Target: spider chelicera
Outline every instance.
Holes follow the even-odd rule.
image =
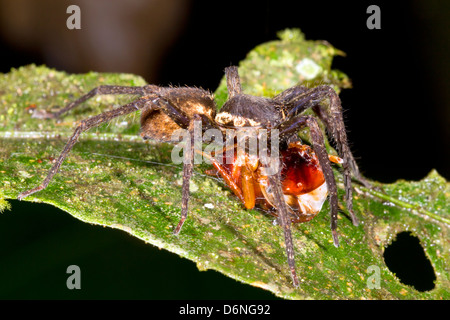
[[[200,122],[202,131],[213,129],[223,132],[233,130],[244,132],[265,130],[278,133],[278,169],[269,175],[266,170],[270,165],[248,153],[247,149],[242,153],[238,152],[237,141],[231,145],[232,161],[218,161],[217,154],[209,159],[214,167],[208,174],[217,174],[243,203],[249,209],[259,206],[276,216],[284,232],[286,252],[293,284],[299,286],[295,268],[294,251],[291,233],[291,222],[308,222],[320,211],[325,199],[329,197],[333,245],[338,246],[337,226],[338,198],[336,183],[330,162],[342,163],[345,191],[345,203],[354,225],[358,225],[358,220],[353,212],[351,175],[364,183],[363,178],[348,146],[340,100],[337,94],[330,86],[322,85],[312,88],[297,86],[287,89],[271,99],[243,94],[237,67],[227,67],[225,71],[229,98],[218,112],[212,93],[202,89],[186,87],[161,87],[154,85],[135,87],[107,85],[99,86],[55,113],[35,111],[34,118],[57,118],[95,95],[116,94],[131,94],[141,96],[130,103],[81,121],[58,158],[54,163],[47,176],[39,186],[19,194],[18,198],[22,199],[45,188],[59,169],[63,161],[77,141],[82,132],[117,117],[141,110],[141,138],[169,142],[177,129],[186,129],[193,143],[194,137],[194,122]],[[189,148],[184,151],[181,218],[173,233],[178,234],[188,214],[189,184],[193,171],[194,143]],[[322,121],[336,144],[340,157],[328,155],[324,143],[324,138],[317,119]],[[309,128],[312,148],[301,142],[297,132],[305,127]],[[312,109],[316,116],[303,114],[306,109]],[[223,154],[230,149],[224,147]]]

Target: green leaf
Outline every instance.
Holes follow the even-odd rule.
[[[139,119],[137,113],[110,122],[83,134],[48,187],[24,200],[49,203],[86,222],[123,230],[142,240],[196,262],[200,270],[213,269],[240,281],[272,291],[275,295],[289,299],[450,299],[449,184],[434,171],[419,182],[400,181],[386,185],[374,182],[376,188],[369,189],[356,185],[354,199],[355,212],[361,221],[360,227],[353,226],[344,209],[339,216],[340,248],[335,248],[332,242],[327,202],[318,217],[307,223],[293,225],[293,231],[297,268],[301,283],[297,290],[292,285],[286,259],[282,229],[273,223],[272,217],[258,210],[245,210],[236,197],[219,181],[204,174],[207,164],[196,167],[191,187],[190,213],[180,235],[175,237],[171,232],[180,219],[182,167],[171,162],[172,145],[141,141],[139,134]],[[0,213],[10,207],[6,199],[15,199],[19,193],[40,184],[71,134],[77,121],[131,101],[134,97],[104,96],[95,97],[59,121],[33,119],[30,112],[34,108],[50,111],[54,106],[62,106],[101,84],[144,85],[145,81],[135,75],[94,73],[74,75],[31,64],[0,75]],[[333,55],[344,54],[324,41],[307,41],[298,30],[286,30],[280,33],[281,40],[263,44],[253,49],[239,66],[245,93],[270,96],[300,82],[313,86],[319,83],[332,85],[337,90],[351,86],[345,74],[331,69]],[[409,231],[418,238],[436,273],[435,289],[422,292],[401,283],[383,261],[383,251],[401,231]],[[370,284],[373,266],[380,269],[380,288],[373,288]],[[227,99],[224,79],[215,93],[220,105]],[[341,200],[343,196],[343,183],[340,173],[336,171]]]

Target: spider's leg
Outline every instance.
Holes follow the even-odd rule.
[[[200,117],[198,115],[194,115],[193,119],[189,121],[188,129],[189,133],[189,143],[188,148],[185,149],[185,153],[183,155],[183,172],[182,193],[182,197],[181,218],[178,224],[173,232],[176,235],[178,235],[187,217],[188,211],[190,193],[189,188],[193,170],[193,162],[194,154],[193,156],[194,148],[194,121],[199,121]]]
[[[307,87],[299,85],[300,86],[295,86],[285,90],[282,92],[273,97],[273,100],[283,105],[285,105],[289,104],[292,100],[293,99],[306,92],[309,90]]]
[[[192,118],[191,118],[182,110],[169,100],[161,96],[158,96],[151,101],[153,105],[158,106],[160,110],[172,119],[180,128],[187,129],[189,133],[189,140],[190,144],[187,151],[183,156],[183,172],[182,195],[182,203],[181,218],[173,233],[176,235],[180,232],[183,225],[187,217],[190,192],[189,194],[189,186],[193,171],[193,164],[194,158],[193,154],[195,149],[194,132],[195,121],[201,121],[206,127],[202,126],[202,130],[205,130],[209,128],[216,128],[216,125],[208,118],[202,114],[194,114]]]
[[[348,161],[347,162],[351,169],[355,178],[365,186],[367,187],[371,187],[371,185],[361,174],[358,166],[348,145],[347,140],[347,136],[343,119],[342,110],[340,103],[338,104],[330,99],[330,107],[326,108],[321,105],[315,105],[312,109],[323,122],[327,129],[327,131],[331,133],[336,144],[340,154],[345,155]]]
[[[353,224],[358,225],[359,223],[353,211],[351,176],[350,167],[357,179],[363,182],[365,179],[360,175],[358,167],[351,152],[347,142],[347,136],[343,119],[341,103],[338,94],[329,86],[322,85],[311,89],[293,97],[288,103],[289,114],[288,118],[300,114],[307,109],[312,108],[326,125],[327,129],[331,134],[337,146],[338,152],[343,157],[343,171],[345,190],[346,194],[345,196],[347,209],[351,215]],[[329,113],[325,112],[320,106],[320,102],[325,98],[329,98]]]
[[[161,111],[162,111],[167,115],[179,126],[184,129],[188,129],[191,124],[193,125],[193,122],[189,119],[188,115],[168,100],[164,98],[160,97],[159,97],[152,101],[152,102],[159,106]],[[200,120],[200,118],[196,119]]]
[[[289,217],[287,208],[286,204],[284,200],[283,193],[280,181],[280,171],[278,173],[268,176],[274,199],[274,203],[276,208],[278,212],[278,216],[280,223],[283,228],[285,240],[285,245],[288,263],[291,273],[292,280],[295,287],[299,287],[299,281],[296,273],[294,253],[294,249],[293,244],[291,230],[291,222]]]
[[[288,118],[301,114],[304,111],[311,108],[324,123],[327,129],[331,134],[337,145],[338,151],[348,161],[344,161],[349,164],[354,172],[355,176],[359,177],[360,175],[358,167],[348,146],[346,131],[343,119],[342,110],[340,99],[336,92],[329,86],[322,85],[311,89],[308,89],[304,87],[296,87],[288,89],[274,98],[283,97],[282,103],[287,105],[288,113]],[[319,104],[325,98],[329,98],[330,102],[328,111]]]
[[[91,91],[77,99],[69,103],[63,108],[53,113],[39,111],[35,111],[33,115],[34,118],[56,118],[78,106],[89,99],[97,95],[120,94],[127,94],[142,95],[147,94],[157,87],[151,85],[140,87],[128,86],[106,85],[101,85],[91,90]]]
[[[236,95],[241,93],[242,91],[240,79],[238,72],[238,68],[235,66],[230,66],[232,67],[228,67],[225,69],[226,81],[227,79],[228,99],[229,99]]]
[[[132,102],[110,111],[105,112],[82,121],[78,125],[58,158],[50,170],[47,176],[39,186],[19,194],[18,199],[20,200],[34,193],[42,190],[46,188],[53,177],[58,171],[62,163],[70,151],[76,143],[81,133],[93,127],[97,126],[114,118],[134,112],[140,109],[149,101],[147,95]]]
[[[332,170],[324,143],[324,138],[317,121],[314,117],[310,116],[298,115],[275,127],[279,129],[280,141],[292,135],[292,133],[297,131],[302,127],[306,126],[310,128],[310,132],[311,136],[313,149],[317,156],[323,172],[325,180],[327,184],[329,195],[331,222],[331,227],[334,245],[337,247],[339,244],[336,230],[337,226],[338,201],[337,192],[337,188],[334,175]],[[353,213],[352,220],[356,219]]]

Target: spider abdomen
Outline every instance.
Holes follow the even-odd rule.
[[[211,121],[215,118],[216,106],[214,100],[213,94],[208,91],[199,88],[179,87],[164,87],[155,89],[155,102],[159,94],[176,106],[178,112],[184,115],[189,119],[193,118],[194,114],[202,115]],[[141,117],[141,137],[144,139],[151,139],[162,142],[170,142],[173,133],[181,127],[168,114],[168,112],[157,107],[152,103],[147,106],[142,110]]]

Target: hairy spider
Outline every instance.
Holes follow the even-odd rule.
[[[45,188],[59,169],[63,161],[77,141],[82,132],[117,117],[141,110],[141,138],[170,142],[175,131],[179,129],[187,130],[190,142],[184,152],[181,219],[173,233],[178,234],[188,214],[189,186],[194,160],[194,140],[195,122],[200,123],[202,132],[212,129],[219,133],[229,130],[243,132],[243,139],[248,138],[251,131],[257,132],[257,140],[261,139],[260,132],[278,132],[277,154],[271,150],[270,156],[276,155],[276,169],[272,173],[267,170],[274,162],[273,158],[263,158],[250,153],[248,148],[239,151],[240,139],[233,136],[233,143],[208,157],[215,168],[207,173],[219,175],[248,209],[259,205],[277,217],[284,231],[286,254],[294,286],[299,284],[295,269],[294,251],[291,233],[291,222],[307,222],[317,215],[328,195],[330,204],[331,228],[334,245],[338,246],[337,226],[338,200],[336,183],[330,162],[342,163],[346,206],[354,225],[358,224],[352,205],[351,173],[364,183],[348,145],[339,96],[331,87],[323,85],[312,88],[297,86],[287,89],[271,99],[243,94],[237,67],[225,68],[229,98],[218,113],[212,93],[202,89],[186,87],[161,87],[154,85],[135,87],[107,85],[99,86],[55,113],[35,111],[34,118],[57,118],[95,95],[114,94],[133,94],[141,96],[130,103],[81,121],[41,185],[20,194],[17,198],[22,199]],[[316,117],[303,114],[309,108],[325,125],[335,142],[341,158],[328,155],[324,145],[324,138]],[[298,130],[309,127],[312,147],[302,144],[298,136]],[[269,139],[268,144],[274,146],[275,142]]]

